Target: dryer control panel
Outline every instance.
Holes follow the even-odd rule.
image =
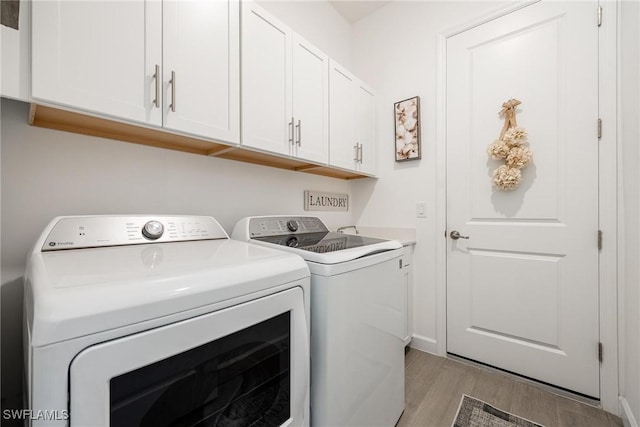
[[[133,215],[135,216],[73,216],[56,218],[47,226],[50,230],[41,247],[41,251],[53,251],[58,250],[141,244],[214,239],[229,239],[228,235],[213,217],[199,216]]]

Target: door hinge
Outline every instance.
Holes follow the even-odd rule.
[[[598,230],[597,238],[597,242],[598,250],[602,250],[603,240],[603,232],[600,230]]]
[[[597,138],[600,139],[601,139],[602,135],[602,119],[600,118],[598,118],[597,125]]]
[[[603,345],[600,341],[598,344],[598,359],[601,364],[603,361]]]
[[[602,15],[603,11],[602,6],[598,6],[597,15],[598,22],[598,26],[599,28],[602,24]]]

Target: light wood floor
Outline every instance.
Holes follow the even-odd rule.
[[[412,349],[405,356],[405,369],[406,381],[405,410],[396,427],[418,426],[423,427],[451,427],[463,393],[484,401],[498,408],[549,427],[623,427],[620,418],[596,408],[552,393],[523,381],[498,373],[453,360],[435,356]]]

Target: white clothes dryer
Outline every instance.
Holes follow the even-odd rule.
[[[25,277],[25,367],[27,374],[28,424],[36,426],[120,426],[309,426],[309,270],[301,257],[232,240],[212,217],[154,215],[150,216],[83,216],[55,218],[42,233],[28,259]]]
[[[244,218],[237,223],[231,237],[265,247],[277,248],[300,255],[307,261],[311,274],[311,427],[333,427],[337,426],[362,427],[394,427],[404,409],[404,353],[405,297],[401,267],[402,245],[396,241],[330,232],[319,218],[311,216],[264,216]]]

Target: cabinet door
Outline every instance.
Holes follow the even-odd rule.
[[[360,161],[358,165],[358,170],[368,174],[374,175],[376,171],[376,157],[377,155],[375,133],[375,116],[376,112],[375,97],[371,89],[362,83],[358,81],[356,91],[356,118],[355,122],[356,142],[361,144]]]
[[[291,30],[252,2],[243,3],[242,14],[242,145],[282,154],[290,154],[291,143],[293,136],[291,102]]]
[[[355,108],[355,88],[356,80],[349,72],[335,62],[331,61],[330,74],[330,120],[329,124],[330,132],[330,165],[353,170],[356,168],[356,149],[354,116]]]
[[[168,0],[163,2],[163,91],[164,95],[163,114],[165,128],[232,143],[239,143],[239,5],[237,1],[215,1],[195,0],[185,1]]]
[[[161,66],[161,27],[162,5],[153,1],[33,1],[32,6],[32,98],[40,100],[139,122],[161,125],[161,110],[154,107],[155,87],[154,75],[156,64]]]
[[[295,131],[295,153],[296,157],[320,163],[328,163],[328,86],[329,60],[327,56],[300,37],[294,33],[292,54],[293,66],[293,89],[292,96]]]

